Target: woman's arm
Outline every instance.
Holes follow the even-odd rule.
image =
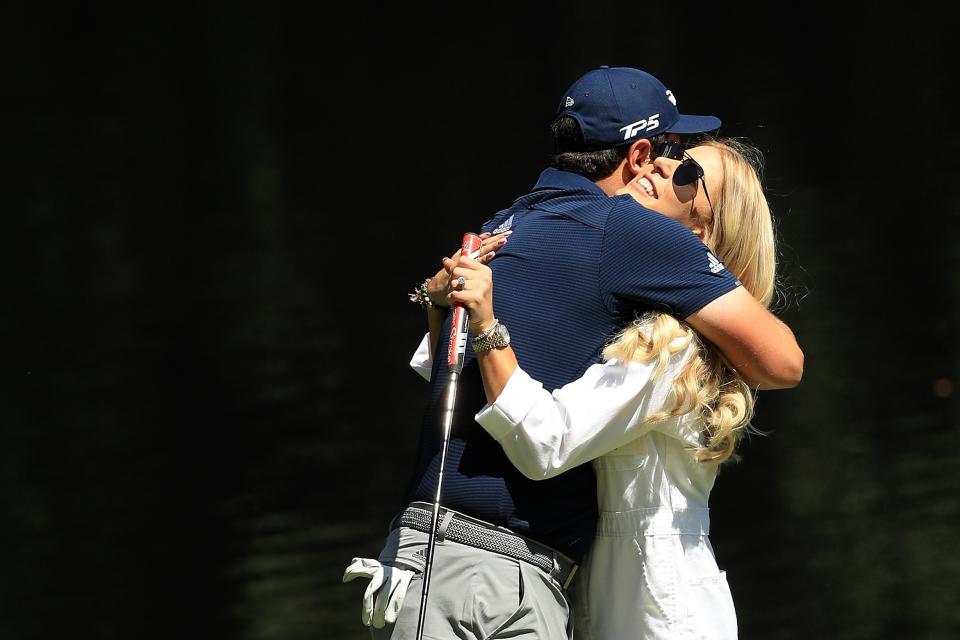
[[[497,400],[477,414],[476,419],[501,445],[510,460],[526,477],[537,480],[549,478],[608,453],[652,431],[666,426],[665,422],[649,422],[647,418],[663,409],[671,394],[672,381],[683,356],[652,380],[653,364],[636,362],[622,363],[615,361],[591,366],[582,377],[550,394],[520,368],[516,369]],[[672,418],[676,423],[684,418]]]
[[[410,367],[428,382],[431,381],[433,360],[432,348],[430,344],[430,334],[426,333],[422,339],[418,347],[410,361]]]
[[[647,418],[663,409],[671,394],[672,383],[688,352],[676,354],[667,368],[654,380],[652,376],[654,363],[620,363],[615,361],[590,367],[583,377],[550,394],[520,368],[511,346],[477,353],[488,404],[475,418],[501,445],[512,463],[526,476],[533,479],[549,478],[620,447],[663,423],[650,423]],[[443,260],[453,282],[463,276],[464,284],[448,294],[452,303],[464,304],[470,314],[471,332],[476,335],[493,324],[492,275],[489,268],[462,257],[459,261]]]
[[[427,315],[429,339],[429,354],[431,361],[435,356],[444,318],[444,312],[440,309],[435,307],[427,308]]]

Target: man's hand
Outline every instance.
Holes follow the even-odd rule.
[[[371,578],[364,595],[361,620],[364,625],[382,629],[386,624],[395,622],[404,600],[410,581],[415,574],[414,572],[382,564],[377,560],[366,558],[353,558],[352,562],[345,571],[342,581],[347,582],[359,577]]]

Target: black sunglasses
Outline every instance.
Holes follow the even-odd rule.
[[[686,186],[692,184],[698,180],[701,182],[711,213],[711,217],[715,220],[715,215],[710,196],[707,187],[702,166],[691,157],[684,152],[683,154],[684,158],[674,171],[672,177],[673,183],[678,186]]]
[[[712,202],[707,189],[702,166],[685,152],[689,145],[683,142],[673,141],[664,141],[653,146],[651,158],[664,157],[673,160],[682,160],[680,164],[675,170],[672,177],[673,183],[678,186],[686,186],[700,180],[711,211],[711,215],[715,218]]]
[[[674,141],[664,141],[654,145],[651,152],[651,160],[660,157],[665,157],[674,160],[681,160],[684,156],[688,145],[682,142]]]

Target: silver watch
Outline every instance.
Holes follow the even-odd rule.
[[[475,352],[479,353],[488,351],[492,349],[505,347],[510,344],[510,336],[506,326],[495,319],[491,327],[482,333],[473,338],[472,342],[472,346]]]

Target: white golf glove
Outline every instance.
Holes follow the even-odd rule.
[[[382,629],[386,624],[395,622],[404,600],[410,581],[415,574],[414,572],[382,564],[376,560],[368,558],[354,558],[344,573],[343,582],[348,582],[358,577],[368,577],[370,581],[364,594],[361,620],[364,625]]]

